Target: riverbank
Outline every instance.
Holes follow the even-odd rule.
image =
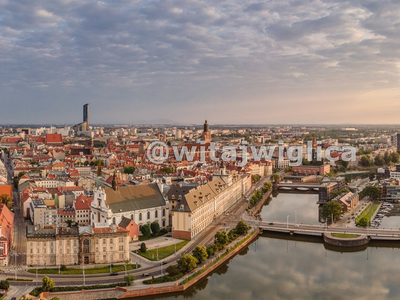
[[[257,204],[253,209],[253,212],[251,214],[254,216],[259,213],[267,199],[269,198],[272,193],[273,189],[271,189],[273,188],[269,189],[263,197]]]
[[[106,299],[115,298],[120,299],[124,298],[141,297],[171,293],[181,292],[184,291],[211,273],[228,260],[232,258],[257,238],[259,233],[256,228],[254,231],[229,245],[215,257],[202,266],[187,274],[179,280],[175,282],[168,283],[157,285],[153,285],[148,288],[142,286],[125,288],[119,287],[113,289],[103,290],[83,291],[63,293],[41,293],[40,298],[48,298],[57,297],[61,300],[77,300]]]

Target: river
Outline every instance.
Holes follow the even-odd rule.
[[[322,299],[335,300],[360,299],[367,300],[400,299],[400,286],[398,282],[398,275],[400,268],[400,249],[394,244],[389,243],[380,245],[374,244],[364,249],[349,249],[356,252],[339,252],[326,249],[320,237],[291,236],[280,234],[264,234],[238,255],[222,266],[205,279],[181,294],[155,297],[145,299],[169,299],[229,300],[280,299],[299,299],[318,300]],[[294,216],[294,210],[297,211],[298,222],[318,222],[318,209],[316,203],[316,195],[310,194],[280,194],[277,198],[273,198],[269,204],[263,207],[261,216],[269,220],[286,221],[287,215]],[[298,203],[306,203],[306,210]]]

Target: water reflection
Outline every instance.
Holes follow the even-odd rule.
[[[400,299],[400,290],[397,279],[400,263],[400,251],[398,243],[386,243],[382,245],[392,248],[376,248],[377,244],[372,244],[365,250],[358,252],[335,252],[325,248],[319,237],[313,237],[297,236],[295,241],[292,236],[287,240],[277,237],[261,236],[257,242],[257,251],[255,251],[256,242],[250,245],[246,255],[239,255],[208,277],[184,293],[150,298],[145,299],[239,299],[243,300],[264,299],[368,299]]]
[[[394,207],[391,210],[387,215],[387,216],[382,219],[382,223],[380,224],[379,228],[386,228],[399,229],[400,227],[400,204],[396,203],[393,203]]]
[[[287,221],[287,217],[289,214],[289,222],[295,223],[295,217],[297,217],[297,223],[319,223],[318,210],[318,206],[316,203],[318,200],[318,194],[302,193],[303,194],[285,193],[280,193],[270,201],[267,206],[264,206],[260,214],[262,219],[268,221],[285,222]]]
[[[324,244],[321,236],[288,235],[280,233],[265,233],[252,244],[231,260],[222,266],[209,276],[181,294],[174,294],[166,296],[148,297],[141,299],[178,299],[221,300],[230,299],[251,300],[256,299],[281,300],[285,299],[336,300],[364,299],[362,300],[400,299],[400,286],[398,282],[398,274],[400,270],[400,242],[385,242],[371,241],[366,248],[341,249],[329,247]],[[318,223],[318,195],[312,194],[299,194],[281,193],[262,209],[261,216],[265,220],[286,222],[286,216],[290,214],[290,220],[294,222],[294,211],[297,211],[297,222],[302,223]]]

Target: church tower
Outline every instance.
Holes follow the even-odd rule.
[[[118,182],[116,172],[115,170],[114,173],[112,183],[112,187],[114,191],[118,191]]]
[[[208,125],[207,120],[205,120],[204,126],[204,130],[202,135],[202,139],[206,144],[211,142],[211,134],[209,130],[209,123]]]

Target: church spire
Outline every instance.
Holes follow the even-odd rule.
[[[112,187],[114,191],[118,191],[118,182],[116,172],[116,170],[114,170],[114,173],[112,183]]]

